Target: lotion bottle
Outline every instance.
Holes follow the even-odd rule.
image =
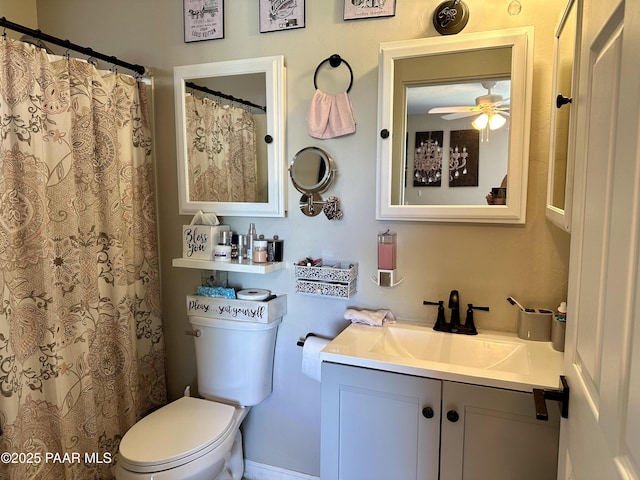
[[[254,242],[257,238],[256,230],[254,223],[249,223],[249,229],[247,234],[246,243],[246,253],[247,251],[246,258],[251,260],[252,258],[254,247]]]

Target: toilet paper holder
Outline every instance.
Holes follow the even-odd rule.
[[[303,338],[305,339],[301,339],[297,342],[297,346],[302,347],[303,347],[307,338],[312,337],[316,337],[317,335],[313,333],[309,333]]]

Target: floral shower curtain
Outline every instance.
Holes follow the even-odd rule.
[[[99,71],[87,62],[66,58],[52,59],[35,46],[4,38],[0,42],[0,349],[0,451],[0,478],[49,480],[110,478],[120,438],[144,413],[166,402],[163,337],[161,331],[158,260],[152,166],[150,119],[145,85],[127,75]]]
[[[220,104],[208,98],[202,98],[189,94],[186,98],[186,123],[190,198],[195,201],[246,202],[257,202],[257,158],[255,121],[250,113],[240,108]]]

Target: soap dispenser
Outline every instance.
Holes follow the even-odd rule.
[[[396,264],[397,246],[397,234],[387,229],[385,232],[378,234],[378,265],[377,276],[371,279],[378,285],[385,287],[393,287],[401,283],[402,279],[397,278]]]

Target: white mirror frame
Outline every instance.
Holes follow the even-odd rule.
[[[175,100],[178,170],[179,210],[180,214],[193,214],[201,210],[223,216],[283,217],[286,213],[286,191],[285,118],[286,99],[285,94],[285,69],[283,56],[264,57],[180,66],[174,67],[174,90]],[[250,74],[265,73],[266,86],[267,131],[274,141],[267,144],[268,172],[268,202],[261,203],[239,202],[215,202],[193,201],[189,199],[185,113],[184,100],[186,93],[185,81],[212,77]]]
[[[547,193],[546,216],[552,223],[570,233],[571,228],[571,208],[573,189],[573,169],[575,154],[575,127],[576,118],[575,111],[576,107],[573,102],[562,108],[570,108],[568,131],[568,139],[565,177],[563,186],[558,185],[558,188],[564,188],[564,204],[562,208],[554,204],[553,194],[557,183],[562,182],[555,176],[556,168],[557,130],[558,126],[557,119],[556,97],[560,93],[558,84],[560,76],[560,57],[561,37],[566,31],[567,22],[571,20],[570,13],[574,14],[573,20],[576,24],[572,26],[575,31],[574,61],[571,83],[571,97],[575,97],[578,87],[578,57],[575,53],[579,51],[579,44],[582,9],[581,2],[577,0],[569,0],[556,28],[554,39],[554,64],[551,107],[550,140],[550,148]],[[562,92],[565,96],[568,92]]]
[[[380,45],[379,70],[377,165],[377,195],[376,220],[389,220],[525,224],[526,213],[533,64],[533,27],[518,28],[385,43]],[[409,58],[460,52],[476,52],[501,47],[512,47],[510,132],[508,173],[508,192],[507,205],[393,205],[391,201],[392,155],[392,137],[394,133],[393,117],[394,107],[393,101],[394,61]],[[386,128],[390,135],[384,139],[380,133]],[[398,134],[404,134],[400,125]]]

